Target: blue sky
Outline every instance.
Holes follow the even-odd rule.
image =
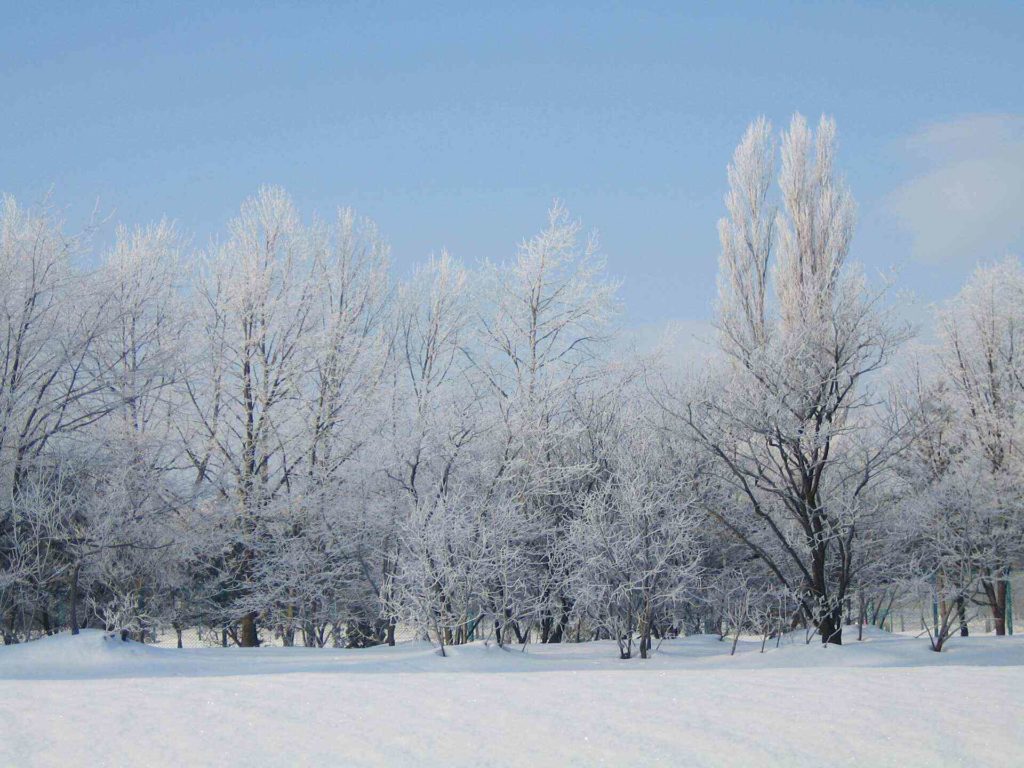
[[[726,164],[748,121],[763,113],[781,127],[793,111],[834,114],[840,130],[840,162],[860,206],[854,256],[873,270],[899,268],[899,285],[929,302],[952,294],[975,263],[1022,251],[1024,240],[1024,3],[791,4],[599,3],[446,5],[441,3],[139,4],[9,2],[0,25],[0,189],[32,202],[50,190],[72,224],[83,221],[96,202],[116,219],[136,224],[168,215],[203,245],[261,183],[286,186],[307,214],[347,204],[376,219],[392,243],[398,273],[445,246],[466,262],[507,259],[520,239],[542,226],[546,209],[556,195],[600,235],[610,271],[622,279],[628,324],[707,319],[711,312]]]

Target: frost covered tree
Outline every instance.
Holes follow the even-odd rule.
[[[688,591],[695,585],[700,568],[700,547],[697,530],[702,519],[697,502],[702,489],[697,456],[682,454],[670,444],[666,433],[651,422],[653,415],[628,405],[617,412],[602,447],[599,478],[582,498],[580,511],[570,522],[562,544],[562,566],[567,576],[567,589],[577,614],[588,619],[588,624],[604,630],[617,641],[621,658],[631,658],[635,639],[642,659],[649,655],[652,635],[667,628],[671,607],[689,598]]]
[[[304,343],[313,330],[310,252],[296,209],[283,191],[266,188],[244,203],[239,216],[229,225],[230,238],[204,260],[197,282],[193,325],[194,353],[182,375],[191,417],[184,433],[197,484],[209,488],[210,504],[229,509],[234,540],[222,560],[225,588],[238,606],[242,646],[257,646],[258,597],[249,589],[271,505],[279,500],[303,455],[299,442],[299,374],[310,365]]]
[[[542,642],[561,642],[572,610],[559,568],[557,553],[572,516],[573,502],[591,470],[589,459],[577,453],[574,440],[583,427],[574,416],[574,398],[603,374],[602,361],[608,326],[615,308],[617,285],[605,277],[603,260],[598,255],[596,237],[581,238],[581,223],[572,219],[563,205],[556,203],[549,213],[547,228],[521,244],[513,262],[486,268],[486,311],[481,313],[480,347],[474,359],[486,382],[500,423],[496,430],[500,456],[494,474],[506,499],[513,499],[531,536],[526,545],[537,568],[531,589],[533,606],[525,610],[539,612]]]
[[[298,341],[305,361],[297,376],[295,394],[299,417],[296,427],[296,460],[278,513],[272,517],[267,528],[269,556],[262,559],[257,590],[268,601],[265,609],[286,644],[291,644],[295,630],[301,627],[304,643],[322,645],[344,619],[357,624],[369,611],[375,619],[377,611],[366,604],[375,600],[367,574],[370,543],[359,536],[366,511],[365,476],[373,471],[363,460],[368,446],[385,420],[383,383],[390,363],[390,293],[388,277],[388,246],[372,223],[343,208],[330,225],[318,222],[304,229],[310,267],[306,291],[311,301],[306,335]]]
[[[396,613],[445,642],[460,642],[486,629],[502,644],[512,637],[525,642],[532,625],[538,625],[542,642],[561,640],[572,609],[559,559],[561,544],[594,464],[573,439],[585,430],[577,407],[579,395],[599,377],[598,353],[613,300],[614,286],[603,279],[594,241],[580,242],[580,225],[556,205],[545,230],[521,245],[514,261],[501,266],[486,265],[475,282],[447,256],[431,263],[406,290],[395,346],[398,361],[394,457],[385,471],[397,490],[398,532],[388,562],[394,563],[393,597]]]
[[[179,511],[192,500],[188,485],[180,483],[183,454],[174,426],[173,412],[181,406],[175,378],[184,342],[183,282],[180,267],[181,238],[174,227],[164,221],[156,225],[134,229],[118,228],[113,245],[97,275],[109,320],[93,351],[116,409],[81,435],[92,457],[86,462],[70,457],[90,481],[85,506],[99,506],[103,511],[97,516],[118,533],[108,536],[114,547],[96,550],[101,571],[97,587],[89,592],[92,601],[117,602],[132,609],[119,611],[138,633],[144,631],[141,615],[160,615],[159,602],[167,596],[172,578],[180,573],[181,563],[175,559],[188,549],[176,546],[180,528]]]
[[[115,231],[111,246],[95,257],[44,208],[25,209],[5,197],[0,216],[0,487],[0,626],[5,642],[92,624],[149,637],[157,627],[194,628],[249,647],[274,636],[283,644],[362,646],[395,640],[400,625],[447,646],[485,637],[504,644],[614,636],[626,657],[677,630],[770,635],[800,624],[829,643],[842,642],[841,613],[880,624],[901,595],[916,595],[938,606],[930,631],[937,651],[977,604],[988,607],[1003,633],[1010,573],[1024,559],[1020,451],[1024,372],[1019,355],[1024,274],[1015,260],[982,268],[938,316],[939,342],[914,390],[893,387],[893,352],[907,335],[848,256],[853,229],[853,201],[835,169],[835,126],[825,118],[814,131],[797,115],[777,146],[766,120],[751,125],[728,168],[727,217],[720,223],[719,348],[697,382],[683,385],[672,364],[612,345],[616,293],[593,239],[557,202],[540,233],[523,241],[509,262],[466,268],[444,253],[392,286],[387,243],[372,224],[343,209],[334,218],[304,220],[284,191],[266,187],[244,203],[223,238],[198,255],[170,223]]]
[[[1021,448],[1024,395],[1024,358],[1020,346],[1024,338],[1024,274],[1017,260],[1011,260],[977,269],[963,289],[939,314],[940,345],[938,359],[955,440],[960,444],[949,471],[951,482],[961,488],[965,504],[961,512],[971,517],[963,523],[965,537],[969,537],[972,566],[993,617],[997,635],[1005,632],[1006,596],[1010,570],[1024,555],[1024,500],[1020,495],[1022,464]],[[960,547],[968,547],[967,541],[960,541]]]
[[[184,433],[196,484],[206,490],[206,503],[222,516],[230,532],[225,550],[215,559],[227,605],[240,622],[240,645],[258,644],[256,618],[275,624],[288,643],[299,625],[307,637],[324,637],[324,624],[337,624],[341,612],[357,610],[350,593],[363,579],[351,526],[360,513],[359,480],[347,474],[380,423],[381,401],[376,399],[389,360],[387,247],[372,224],[343,209],[332,224],[302,222],[290,199],[282,190],[265,188],[242,206],[240,216],[230,224],[230,238],[203,263],[196,285],[193,333],[202,340],[182,377],[191,411]]]
[[[708,511],[770,568],[780,583],[799,596],[802,613],[816,626],[824,643],[842,643],[842,605],[852,583],[859,521],[867,505],[867,492],[891,456],[892,441],[877,438],[870,421],[876,397],[869,378],[885,365],[904,336],[879,305],[881,300],[847,258],[853,229],[854,203],[835,168],[835,124],[823,117],[815,134],[798,114],[781,137],[780,206],[773,205],[770,189],[775,172],[775,146],[770,125],[762,119],[752,124],[738,147],[729,170],[728,217],[719,224],[721,246],[718,318],[720,345],[728,363],[703,397],[688,403],[679,412],[691,432],[716,460],[717,474],[733,490],[732,502]]]
[[[380,593],[388,618],[387,640],[393,644],[395,622],[400,618],[422,630],[436,633],[441,642],[451,642],[465,623],[468,597],[454,594],[455,585],[464,584],[471,561],[454,554],[472,545],[461,538],[475,526],[466,524],[472,494],[463,491],[464,472],[475,462],[473,451],[480,432],[480,395],[466,351],[471,333],[468,273],[446,252],[416,272],[400,292],[396,321],[390,423],[383,436],[382,467],[386,482],[380,543],[381,576]],[[451,536],[460,537],[458,546]]]
[[[140,290],[120,284],[108,269],[86,271],[77,260],[84,247],[82,239],[68,236],[47,209],[24,209],[7,196],[0,205],[0,270],[6,276],[0,296],[0,572],[0,609],[6,614],[8,627],[13,629],[15,612],[35,613],[44,629],[48,631],[58,595],[75,588],[67,583],[75,571],[56,547],[26,570],[26,552],[47,547],[55,525],[63,530],[76,512],[61,501],[66,484],[53,478],[66,477],[64,455],[81,451],[83,443],[95,438],[95,427],[149,395],[151,381],[134,381],[131,392],[123,385],[132,363],[130,357],[141,345],[116,337],[131,321],[130,303],[142,301]],[[33,592],[39,599],[26,605],[22,598]]]

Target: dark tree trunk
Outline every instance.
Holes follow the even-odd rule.
[[[525,644],[525,637],[520,627],[518,622],[512,619],[512,614],[511,609],[505,608],[503,612],[505,618],[502,626],[505,632],[505,640],[508,641],[508,636],[507,629],[511,628],[516,638],[516,642],[521,645]]]
[[[78,618],[79,584],[80,566],[76,565],[73,569],[71,575],[69,591],[69,619],[71,631],[73,635],[78,635],[80,630]]]
[[[1006,604],[1006,582],[1003,578],[993,581],[985,580],[982,584],[992,615],[995,633],[998,637],[1006,634],[1005,612]]]
[[[565,626],[564,619],[557,622],[554,626],[554,628],[548,639],[548,643],[561,643],[563,639]]]
[[[315,647],[316,643],[316,631],[313,622],[309,620],[305,620],[302,627],[303,643],[304,647]]]
[[[627,660],[632,658],[632,629],[623,636],[620,636],[618,642],[620,653],[620,660]]]
[[[549,615],[545,615],[541,622],[541,635],[540,642],[544,644],[548,643],[553,623],[553,618]]]
[[[561,611],[554,629],[552,636],[548,641],[554,643],[560,643],[564,641],[566,634],[570,614],[572,607],[569,601],[562,597],[561,602]]]
[[[510,625],[515,635],[517,644],[521,645],[525,645],[527,639],[526,634],[524,634],[519,625],[518,621],[511,621]]]
[[[995,630],[997,635],[1002,636],[1006,634],[1006,602],[1007,582],[1004,578],[996,582],[995,593],[995,608],[997,612],[994,616]]]
[[[4,645],[11,645],[17,643],[17,634],[15,626],[15,609],[13,605],[8,613],[7,620],[3,634]]]
[[[863,593],[861,592],[858,597],[859,605],[858,634],[858,641],[863,641],[863,628],[866,618],[866,607]]]
[[[956,602],[960,628],[960,637],[969,637],[969,631],[966,619],[966,610],[964,597],[962,595],[957,597]]]
[[[44,633],[48,636],[53,634],[50,616],[48,610],[44,608],[40,613],[40,623]]]
[[[818,629],[823,643],[828,644],[842,645],[842,633],[841,608],[837,607],[829,611],[819,620]]]
[[[239,644],[242,647],[258,647],[258,639],[255,613],[251,612],[242,617]]]

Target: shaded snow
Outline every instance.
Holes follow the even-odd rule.
[[[825,753],[830,765],[1024,765],[1024,638],[956,638],[941,656],[928,651],[926,642],[872,630],[863,642],[828,648],[792,641],[760,655],[758,642],[741,641],[737,656],[729,657],[729,643],[705,636],[665,642],[652,660],[617,660],[613,642],[503,650],[481,644],[451,649],[446,659],[422,642],[356,651],[323,649],[159,649],[111,639],[96,630],[0,649],[0,765],[212,765],[245,760],[248,765],[402,766],[609,765],[821,765]]]

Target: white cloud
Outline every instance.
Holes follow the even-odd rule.
[[[888,206],[912,237],[914,258],[925,263],[944,264],[998,258],[1021,246],[1024,241],[1024,115],[975,116],[931,126],[908,140],[908,148],[924,162],[925,171],[901,186],[889,196]]]

